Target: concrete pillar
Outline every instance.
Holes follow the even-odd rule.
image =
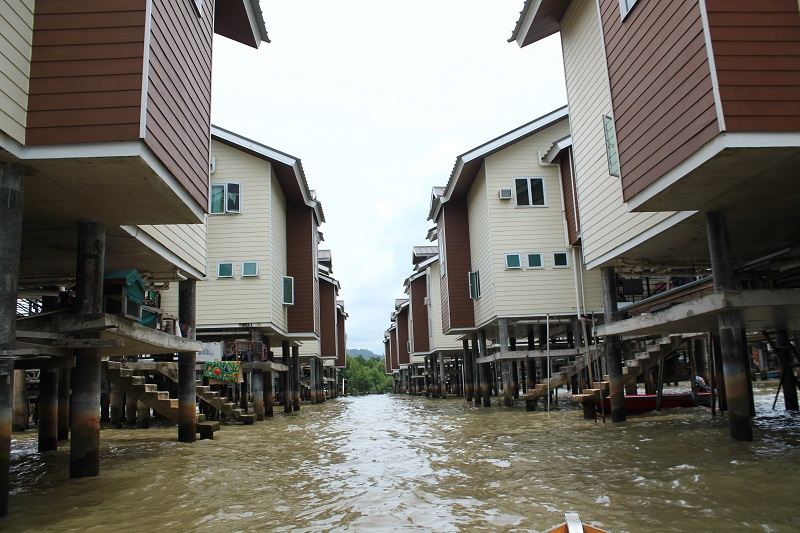
[[[446,376],[444,356],[444,352],[439,352],[438,357],[438,363],[439,373],[441,385],[441,398],[445,400],[447,396],[446,385]]]
[[[282,362],[289,370],[280,374],[281,378],[281,398],[284,410],[284,413],[291,413],[292,409],[292,391],[291,387],[292,383],[291,358],[291,351],[289,341],[282,341]]]
[[[29,430],[29,420],[30,416],[29,409],[29,404],[26,395],[26,384],[25,382],[26,374],[25,370],[14,370],[14,377],[13,408],[12,430],[16,432],[23,432]]]
[[[178,442],[196,442],[196,425],[197,421],[196,398],[196,352],[178,352],[178,395],[179,403],[178,426]],[[182,327],[188,327],[186,338],[192,340],[196,340],[196,281],[192,279],[179,281],[179,321]]]
[[[123,409],[124,393],[117,385],[112,384],[110,390],[109,396],[110,400],[110,422],[120,425],[124,422],[123,417],[124,407]]]
[[[39,418],[38,445],[38,451],[41,452],[57,450],[58,412],[58,374],[57,370],[45,369],[40,369],[40,376],[38,402]]]
[[[729,417],[729,426],[731,437],[737,440],[751,441],[753,439],[750,400],[750,386],[747,374],[749,368],[746,364],[747,350],[742,333],[743,327],[739,312],[728,310],[718,314],[718,325],[722,363],[725,382]],[[720,292],[737,289],[729,240],[726,216],[724,212],[707,212],[706,219],[709,247],[715,291]]]
[[[58,372],[59,383],[58,388],[58,440],[61,441],[69,439],[70,402],[70,384],[71,368],[61,368]]]
[[[509,364],[508,360],[501,360],[501,376],[503,391],[503,400],[505,406],[513,406],[513,398],[511,378]],[[509,342],[507,325],[507,321],[504,319],[498,319],[498,325],[500,341],[500,349],[501,353],[509,351]]]
[[[512,396],[515,401],[519,398],[520,387],[519,376],[519,361],[515,360],[510,361],[511,373],[511,384]],[[516,351],[516,338],[513,337],[509,339],[509,350],[513,352]]]
[[[70,478],[79,478],[99,475],[99,448],[100,426],[99,422],[101,378],[101,351],[96,348],[83,348],[74,350],[75,360],[72,381],[70,460]],[[80,315],[98,313],[102,311],[103,280],[105,249],[105,229],[102,224],[91,222],[80,222],[78,234],[78,251],[76,271],[76,313]],[[86,334],[84,338],[97,338],[97,334]]]
[[[23,210],[23,181],[24,169],[17,165],[0,163],[0,352],[14,350],[16,341],[16,300],[18,288]],[[10,460],[14,379],[13,360],[0,358],[0,516],[7,515],[10,483]]]
[[[264,407],[264,418],[272,418],[274,415],[274,376],[273,372],[265,372],[264,375],[263,401]]]
[[[136,396],[132,393],[126,392],[125,397],[125,421],[126,425],[132,426],[136,426],[137,404],[138,402]]]
[[[483,399],[483,403],[484,407],[491,407],[491,388],[490,384],[491,376],[490,364],[479,364],[480,382],[480,387]],[[478,330],[478,343],[479,353],[481,357],[485,357],[488,351],[485,330]]]
[[[462,371],[464,383],[464,397],[466,402],[470,402],[473,400],[474,390],[474,382],[473,369],[472,352],[469,345],[469,340],[465,339],[462,342],[463,362]]]
[[[147,405],[140,401],[137,401],[136,405],[137,413],[137,421],[136,425],[137,429],[148,429],[150,426],[150,409]]]
[[[798,399],[797,378],[794,369],[791,365],[792,359],[790,340],[786,329],[778,330],[775,342],[777,355],[779,359],[782,371],[784,404],[787,411],[796,411],[800,410],[800,405],[798,405]]]
[[[317,371],[318,370],[315,359],[311,357],[309,364],[310,373],[309,384],[311,389],[310,394],[310,401],[313,406],[318,402],[318,395],[317,384],[318,386]],[[404,377],[401,369],[401,378]]]
[[[622,367],[622,350],[620,338],[610,334],[605,340],[608,363],[610,397],[612,422],[622,422],[626,420],[626,414],[624,402],[624,393]],[[617,289],[615,272],[613,267],[602,267],[601,272],[605,325],[615,322],[617,310]]]
[[[530,391],[535,388],[536,380],[536,359],[532,357],[528,357],[525,361],[526,387],[526,391]],[[530,352],[535,349],[534,340],[534,326],[530,323],[527,327],[527,348]]]
[[[292,346],[292,382],[293,404],[293,411],[300,411],[300,369],[299,350],[299,346]]]

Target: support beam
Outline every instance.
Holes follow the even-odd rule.
[[[438,357],[438,361],[439,377],[441,385],[441,399],[447,399],[446,380],[446,374],[445,370],[444,353],[439,351]]]
[[[29,428],[29,420],[30,416],[29,409],[29,404],[26,395],[26,374],[25,370],[14,370],[13,416],[12,421],[12,430],[15,432],[26,432]]]
[[[282,341],[282,362],[289,370],[280,374],[281,388],[281,399],[285,414],[291,413],[292,409],[292,386],[291,355],[291,350],[289,341]]]
[[[70,461],[70,478],[79,478],[99,475],[100,455],[100,426],[99,422],[101,383],[101,351],[97,348],[81,348],[74,351],[76,361],[72,382]],[[76,315],[99,314],[102,310],[103,278],[105,253],[105,229],[102,224],[90,222],[80,222],[78,230],[78,250],[76,270]],[[79,338],[97,339],[97,333],[86,333]]]
[[[608,335],[605,340],[608,363],[609,383],[612,422],[626,422],[626,414],[624,402],[624,392],[622,368],[622,349],[620,337],[613,335]],[[605,323],[609,324],[615,321],[617,310],[617,289],[615,272],[613,267],[602,267],[601,272]]]
[[[137,411],[137,421],[136,425],[137,429],[148,429],[150,426],[150,417],[151,419],[150,409],[147,405],[140,401],[137,401],[136,407]]]
[[[41,452],[57,450],[58,415],[58,372],[56,369],[52,370],[41,369],[40,374],[38,402],[39,421],[38,440],[38,451]]]
[[[474,383],[472,351],[469,344],[469,340],[465,339],[462,341],[463,363],[463,377],[465,390],[464,393],[464,398],[466,402],[470,402],[473,400],[474,390]]]
[[[135,426],[137,421],[137,404],[138,402],[136,396],[132,393],[129,392],[125,394],[125,421],[126,425],[131,426]]]
[[[59,383],[58,388],[58,440],[61,441],[69,439],[70,402],[70,384],[71,368],[59,368],[58,373]]]
[[[727,310],[718,315],[718,324],[721,356],[726,389],[730,436],[736,440],[749,441],[753,440],[750,398],[751,391],[747,373],[749,365],[746,365],[747,349],[744,343],[743,326],[739,312]],[[715,292],[721,292],[737,289],[729,239],[726,215],[722,212],[707,212],[706,219],[710,256]]]
[[[503,390],[503,400],[505,406],[513,406],[513,399],[510,366],[508,361],[500,361],[501,374],[501,378]],[[501,351],[509,351],[509,341],[507,323],[506,319],[498,319],[498,325]]]
[[[179,402],[178,425],[178,441],[187,443],[196,442],[196,425],[197,421],[196,406],[196,352],[178,352],[178,396]],[[191,340],[196,340],[196,281],[192,279],[179,281],[179,320],[181,327],[187,329],[185,337]]]
[[[479,366],[480,382],[480,389],[482,394],[484,407],[491,407],[491,393],[490,378],[491,371],[488,364],[480,364]],[[478,345],[480,357],[486,357],[488,350],[485,330],[478,330]]]

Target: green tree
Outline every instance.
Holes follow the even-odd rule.
[[[348,355],[346,372],[347,376],[347,389],[349,393],[361,394],[362,393],[384,393],[390,391],[392,386],[392,380],[391,376],[386,376],[384,368],[384,362],[380,360],[371,358],[367,359],[360,355],[354,356]]]

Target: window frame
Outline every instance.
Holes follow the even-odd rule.
[[[235,279],[235,262],[231,260],[223,260],[221,261],[217,261],[216,276],[217,279]],[[220,275],[220,267],[224,265],[230,265],[231,269],[231,275],[227,276]]]
[[[210,187],[209,204],[208,210],[209,214],[214,216],[223,215],[242,214],[243,210],[243,185],[241,182],[229,181],[231,182],[211,183]],[[213,191],[215,187],[223,187],[223,200],[222,211],[216,212],[212,211]],[[229,185],[234,185],[238,186],[238,209],[234,210],[229,210],[228,205]]]
[[[522,261],[522,257],[521,253],[515,252],[510,253],[504,253],[504,265],[506,270],[522,270],[523,268]],[[508,258],[515,255],[518,261],[518,266],[509,266]]]
[[[619,0],[620,14],[621,20],[624,20],[633,9],[636,4],[639,0]]]
[[[282,297],[283,305],[286,306],[295,305],[295,293],[294,276],[283,276],[282,287]],[[289,280],[291,284],[291,297],[290,302],[287,298],[287,280]]]
[[[256,278],[260,277],[260,260],[241,260],[241,278]],[[245,274],[245,264],[255,264],[255,274]]]
[[[620,168],[619,151],[615,127],[615,122],[613,117],[609,115],[604,115],[602,116],[605,141],[607,160],[609,175],[620,178],[621,174]],[[616,163],[616,171],[614,170],[614,166],[612,163],[612,142],[613,144],[613,159]],[[609,138],[613,135],[613,139]]]
[[[552,252],[552,258],[553,264],[552,268],[557,269],[569,269],[570,267],[569,253],[567,251],[559,250]],[[563,254],[566,260],[566,265],[556,265],[556,254]]]
[[[477,301],[481,296],[480,283],[480,279],[479,270],[472,272],[468,272],[468,276],[469,292],[470,299]]]
[[[543,252],[539,251],[535,251],[531,252],[526,252],[526,270],[544,270],[544,256]],[[540,264],[539,266],[530,266],[530,255],[538,255]]]
[[[519,176],[513,178],[513,187],[512,187],[514,198],[514,208],[538,208],[547,207],[548,203],[546,181],[545,176]],[[541,182],[542,192],[542,204],[536,204],[530,203],[533,201],[531,191],[533,190],[530,183],[534,180],[537,180]],[[527,189],[528,199],[529,204],[520,204],[517,192],[517,180],[525,180]]]

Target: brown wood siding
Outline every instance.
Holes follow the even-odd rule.
[[[407,306],[403,311],[397,314],[398,353],[398,364],[410,364],[410,355],[408,350],[409,332],[409,325],[408,320],[409,316]]]
[[[394,370],[399,369],[398,359],[397,340],[397,334],[395,329],[390,332],[391,365],[389,369]]]
[[[800,131],[800,17],[797,0],[706,0],[709,25],[726,128],[730,132],[773,132]]]
[[[207,209],[209,189],[209,163],[211,84],[211,59],[213,24],[213,2],[203,2],[203,14],[199,17],[191,2],[176,2],[169,0],[153,0],[147,103],[145,143],[175,176],[201,208]]]
[[[700,8],[698,0],[676,0],[668,2],[639,1],[624,21],[620,20],[619,0],[600,0],[602,22],[622,178],[623,199],[627,201],[697,150],[719,133],[718,123]]]
[[[345,315],[337,310],[337,357],[336,366],[342,367],[346,367],[346,319]]]
[[[410,292],[412,320],[413,324],[412,330],[413,340],[413,348],[414,352],[425,352],[429,351],[429,342],[428,309],[424,302],[427,296],[426,277],[423,276],[414,280],[410,283]]]
[[[334,285],[324,280],[319,280],[321,325],[320,338],[321,356],[329,357],[336,356],[337,352],[337,338],[336,317],[337,313],[336,302],[336,293]]]
[[[441,288],[443,331],[446,335],[453,329],[474,327],[474,308],[473,303],[469,296],[469,286],[468,275],[471,263],[470,252],[469,229],[467,211],[467,200],[465,196],[460,198],[452,199],[443,205],[441,209],[440,217],[444,222],[439,227],[444,229],[446,262],[444,275],[441,280]]]
[[[385,348],[385,370],[387,374],[391,372],[392,368],[391,367],[391,356],[390,351],[391,341],[387,340],[384,344]]]
[[[140,138],[141,100],[146,17],[146,0],[119,0],[112,2],[101,0],[84,0],[80,2],[39,1],[35,3],[33,43],[31,61],[30,92],[27,121],[26,145],[43,145],[135,140]]]
[[[315,314],[314,296],[316,280],[314,270],[316,264],[313,256],[314,248],[312,240],[314,233],[312,225],[313,217],[312,210],[303,204],[287,202],[287,275],[294,278],[294,305],[288,307],[288,329],[290,333],[313,333],[315,328]]]
[[[576,202],[577,196],[576,181],[572,175],[572,149],[568,148],[561,155],[559,163],[560,168],[562,192],[564,200],[564,208],[568,234],[569,243],[574,246],[578,244],[580,228],[580,218],[577,209]]]

